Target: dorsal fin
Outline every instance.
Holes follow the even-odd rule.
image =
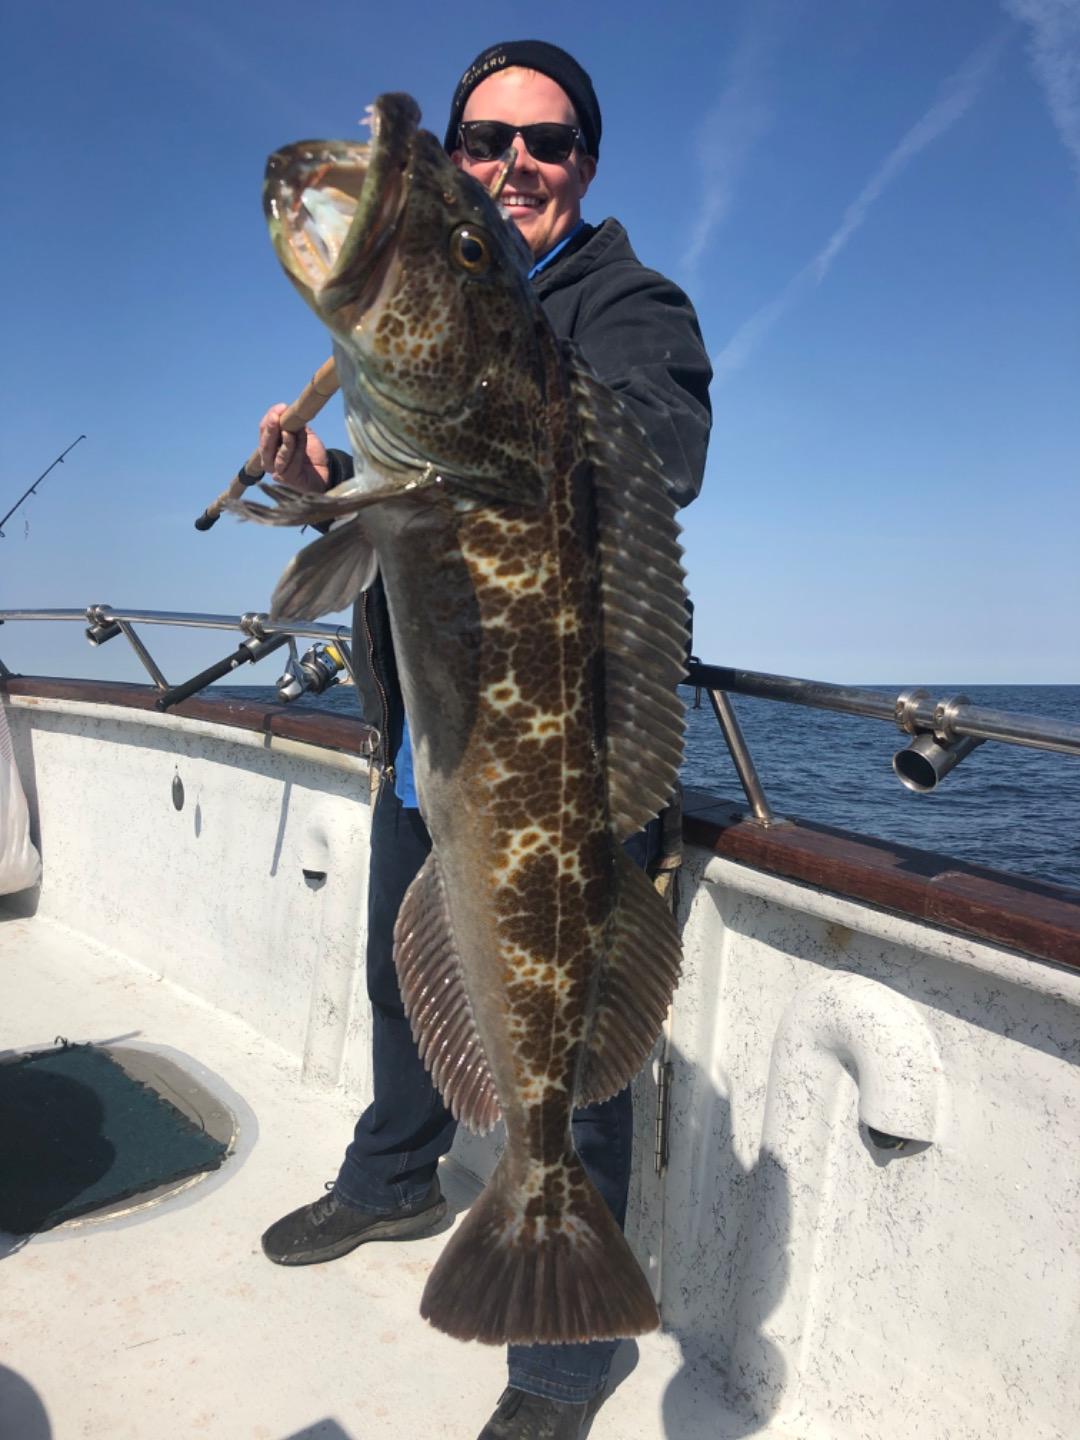
[[[436,858],[432,852],[410,886],[401,905],[395,927],[394,957],[404,1006],[419,1053],[451,1114],[476,1133],[487,1133],[501,1116],[500,1104],[465,986],[444,887]]]
[[[592,374],[575,346],[564,341],[564,354],[594,476],[600,551],[609,806],[615,833],[621,839],[633,834],[661,810],[674,791],[682,756],[684,707],[676,688],[685,676],[688,645],[687,607],[675,502],[642,427],[614,393]]]

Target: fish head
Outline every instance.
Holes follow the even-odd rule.
[[[380,96],[371,110],[371,142],[303,141],[275,153],[268,162],[263,200],[275,249],[290,278],[332,333],[353,447],[371,486],[415,485],[418,471],[440,476],[448,493],[481,502],[540,504],[546,495],[552,463],[546,413],[548,329],[526,275],[532,260],[517,230],[478,183],[453,165],[435,136],[419,128],[420,112],[408,95]]]

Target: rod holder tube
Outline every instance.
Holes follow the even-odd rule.
[[[86,638],[91,645],[97,647],[105,643],[109,640],[122,633],[122,628],[118,622],[104,622],[90,625],[85,631]]]
[[[942,779],[984,741],[968,737],[943,742],[932,734],[921,734],[907,747],[893,755],[892,765],[897,776],[905,787],[916,793],[927,793],[935,789]]]

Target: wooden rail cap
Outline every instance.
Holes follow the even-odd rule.
[[[684,795],[684,831],[687,841],[727,858],[769,873],[1038,958],[1080,969],[1080,890],[968,864],[952,858],[796,819],[766,828],[748,816],[744,808],[692,790]]]

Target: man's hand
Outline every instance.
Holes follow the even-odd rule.
[[[282,431],[279,420],[288,407],[283,403],[271,407],[261,420],[259,430],[259,452],[264,471],[280,482],[300,491],[321,493],[328,488],[330,473],[326,448],[315,432],[306,427],[295,433]]]

